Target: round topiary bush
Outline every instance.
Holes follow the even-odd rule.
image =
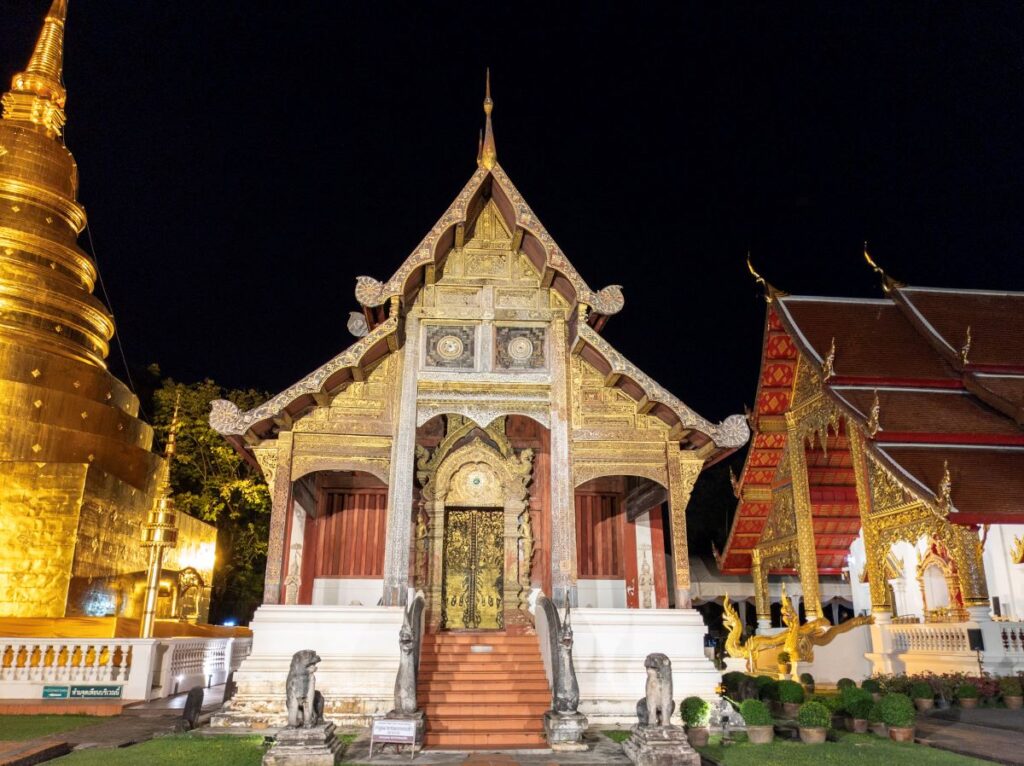
[[[958,699],[977,699],[979,696],[978,688],[974,685],[969,683],[963,683],[958,685],[955,692]]]
[[[832,714],[836,714],[842,711],[842,698],[838,695],[814,694],[808,700],[816,702],[824,705]]]
[[[738,691],[743,680],[747,677],[745,673],[737,671],[726,672],[722,677],[722,683],[727,692],[734,693]]]
[[[805,699],[805,693],[801,684],[791,680],[781,680],[777,685],[779,702],[788,703],[802,703]]]
[[[1020,697],[1024,692],[1020,680],[1015,677],[1010,676],[999,679],[999,686],[1001,694],[1005,697]]]
[[[838,680],[837,684],[837,688],[841,691],[845,688],[852,686],[856,686],[856,683],[852,679],[844,677]]]
[[[814,686],[815,680],[812,674],[804,672],[800,674],[800,682],[806,686]]]
[[[863,680],[861,686],[862,689],[870,693],[880,693],[881,687],[878,681],[870,678]]]
[[[745,701],[740,704],[739,712],[747,726],[769,726],[774,724],[773,718],[767,706],[762,701],[750,699]]]
[[[903,728],[913,727],[916,717],[916,711],[913,703],[910,698],[902,694],[894,693],[886,696],[878,703],[881,720],[890,727]]]
[[[831,722],[831,713],[825,705],[817,702],[810,701],[805,703],[800,707],[797,718],[798,726],[802,728],[830,728]]]
[[[684,722],[688,727],[695,728],[707,727],[710,720],[710,706],[707,701],[699,697],[692,696],[686,698],[682,701],[680,711]]]
[[[910,697],[914,699],[926,699],[930,700],[934,698],[934,692],[930,684],[922,681],[918,681],[913,683],[910,688]]]

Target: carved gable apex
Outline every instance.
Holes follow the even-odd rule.
[[[501,215],[494,200],[490,198],[475,219],[468,228],[465,244],[466,250],[499,250],[512,252],[512,235]]]

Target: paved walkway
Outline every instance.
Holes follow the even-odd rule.
[[[916,740],[923,744],[965,755],[992,761],[1010,766],[1024,766],[1024,737],[1019,730],[1008,728],[995,728],[989,725],[984,726],[932,715],[919,717],[916,724]],[[972,720],[979,720],[973,716]]]

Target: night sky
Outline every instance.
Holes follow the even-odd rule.
[[[68,145],[76,156],[98,261],[130,366],[159,363],[164,373],[186,382],[209,376],[225,385],[279,391],[353,342],[345,327],[357,274],[387,279],[439,217],[474,170],[485,66],[492,68],[498,160],[591,287],[623,284],[627,305],[607,326],[606,336],[644,370],[708,418],[719,420],[753,402],[765,306],[743,263],[747,249],[768,280],[789,293],[876,296],[878,283],[861,258],[862,240],[891,275],[915,285],[1024,289],[1024,68],[1024,3],[610,3],[564,4],[143,1],[71,1],[67,31]],[[26,62],[49,0],[0,0],[0,71],[5,81]],[[110,367],[124,377],[116,349]]]

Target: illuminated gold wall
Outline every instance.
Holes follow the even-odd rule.
[[[26,70],[13,75],[10,89],[2,98],[3,116],[0,120],[0,616],[63,617],[71,578],[100,576],[145,566],[136,545],[142,516],[151,499],[159,457],[151,453],[152,429],[137,418],[139,400],[106,369],[105,361],[114,332],[113,318],[92,292],[97,278],[96,266],[76,242],[86,223],[85,211],[77,202],[77,165],[61,139],[66,95],[61,80],[66,0],[54,0]]]

